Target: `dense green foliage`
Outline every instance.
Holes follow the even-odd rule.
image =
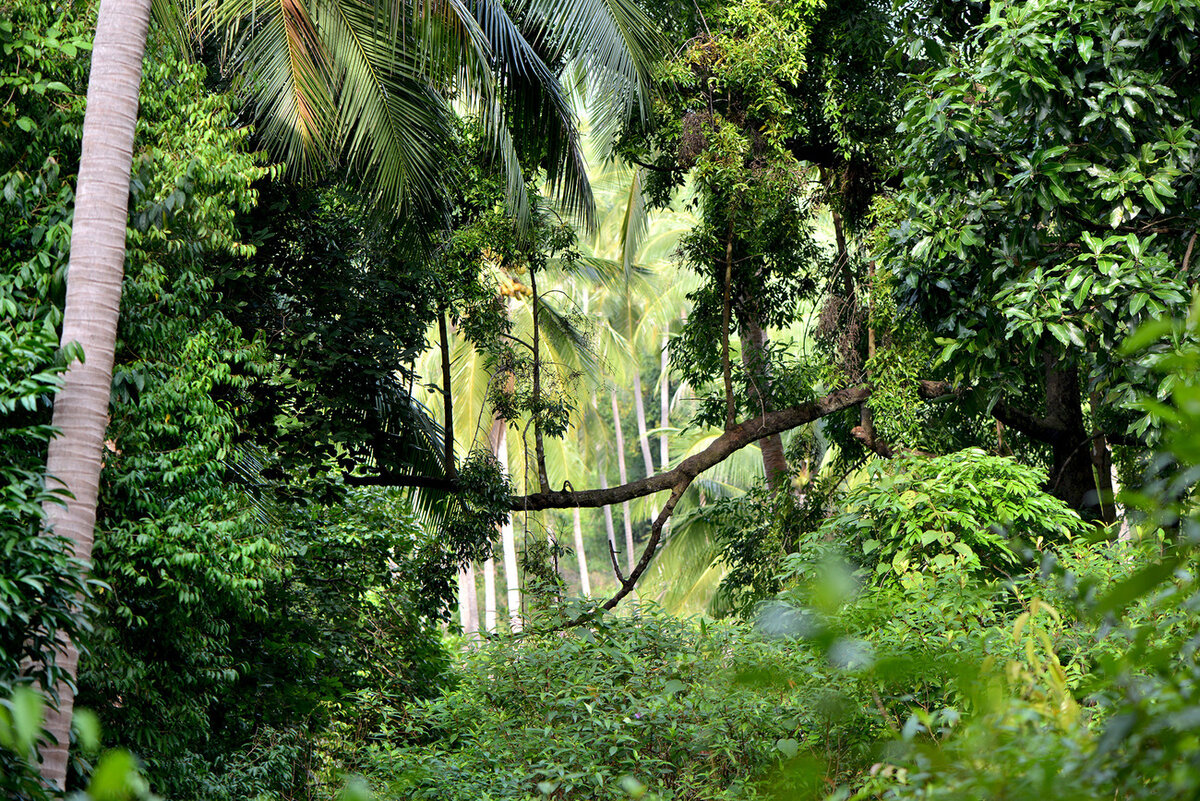
[[[169,30],[155,31],[146,61],[131,187],[122,309],[92,567],[42,527],[56,491],[44,471],[52,399],[77,348],[58,343],[91,20],[85,4],[0,0],[0,551],[0,793],[40,801],[36,731],[62,634],[82,646],[72,785],[95,798],[309,801],[337,797],[347,777],[363,777],[344,797],[475,799],[673,799],[1192,798],[1200,781],[1196,478],[1200,473],[1200,300],[1183,310],[1195,286],[1200,95],[1196,0],[1001,0],[972,4],[739,0],[627,2],[472,4],[402,32],[444,59],[436,75],[394,53],[380,85],[348,61],[370,16],[356,4],[263,11],[235,2],[217,15],[246,20],[232,51],[183,53]],[[584,485],[608,480],[608,453],[643,462],[680,504],[666,541],[680,574],[659,576],[665,599],[692,596],[706,616],[684,619],[662,610],[644,580],[615,612],[576,594],[564,509],[596,506]],[[269,165],[236,90],[268,79],[221,71],[283,53],[272,31],[309,13],[320,41],[291,74],[324,105],[284,138],[320,121],[319,163]],[[602,236],[573,219],[587,193],[562,75],[643,116],[596,111],[600,145],[633,162],[612,260],[580,254]],[[665,500],[637,489],[640,467],[618,501],[631,543],[578,525],[575,548],[603,556],[623,583],[640,537]],[[648,207],[668,208],[680,193],[697,216],[660,281],[637,259]],[[424,124],[377,142],[353,133],[396,117]],[[686,466],[733,442],[737,447],[699,479]],[[797,423],[782,437],[742,426],[787,415]],[[416,148],[409,186],[398,185],[400,140]],[[606,55],[571,62],[573,35]],[[469,28],[473,55],[449,57],[447,47]],[[660,32],[672,45],[651,73],[645,68]],[[476,117],[456,120],[445,98],[458,93]],[[645,395],[662,402],[662,427],[647,419]],[[380,209],[379,195],[427,202]],[[506,139],[534,119],[552,128]],[[342,30],[331,10],[358,9]],[[278,112],[299,94],[258,105]]]
[[[1043,549],[1087,534],[1088,528],[1065,504],[1039,490],[1046,477],[1007,458],[993,457],[974,449],[928,459],[898,459],[885,465],[873,465],[866,481],[850,490],[833,515],[816,531],[814,539],[843,543],[852,551],[855,562],[884,578],[904,579],[910,573],[927,574],[949,569],[986,573],[998,579],[1018,564],[1023,548]]]
[[[1193,3],[1033,2],[992,4],[988,21],[977,29],[969,53],[912,85],[903,122],[901,211],[890,261],[902,295],[917,309],[942,346],[941,359],[957,380],[971,382],[1000,420],[1048,449],[1053,491],[1077,508],[1098,504],[1086,496],[1104,455],[1076,448],[1084,438],[1106,436],[1115,443],[1144,435],[1150,420],[1132,411],[1133,400],[1154,388],[1144,366],[1119,354],[1115,346],[1138,324],[1184,302],[1196,263],[1187,263],[1196,227],[1198,74],[1195,29],[1197,9]]]
[[[732,670],[753,665],[772,649],[731,626],[712,626],[697,630],[692,623],[654,615],[637,621],[607,621],[603,626],[526,641],[517,647],[503,642],[471,654],[459,673],[459,686],[439,699],[399,711],[390,734],[413,743],[402,747],[386,746],[367,752],[363,767],[395,797],[463,799],[523,799],[531,797],[625,799],[629,777],[679,798],[753,798],[745,780],[762,774],[795,749],[794,735],[806,710],[785,702],[778,691],[758,692],[737,681]]]

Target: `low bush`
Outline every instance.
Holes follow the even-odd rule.
[[[839,741],[852,753],[854,740],[866,741],[875,724],[875,713],[849,712],[803,678],[815,673],[811,653],[760,636],[743,623],[696,624],[650,611],[631,618],[606,618],[592,626],[510,642],[491,642],[464,657],[458,686],[436,700],[414,703],[393,712],[390,741],[370,748],[359,765],[384,797],[413,799],[624,799],[638,786],[664,799],[752,799],[768,792],[768,781],[786,761],[800,760],[827,741]]]

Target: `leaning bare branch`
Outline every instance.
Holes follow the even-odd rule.
[[[611,610],[634,589],[639,578],[645,571],[656,554],[664,526],[670,518],[677,503],[691,483],[692,478],[684,478],[672,488],[671,495],[652,525],[651,532],[642,555],[628,577],[622,580],[620,589],[610,598],[596,609],[581,615],[565,624],[562,628],[570,628],[590,622],[602,611]]]
[[[575,491],[552,491],[512,497],[509,508],[535,510],[554,508],[600,507],[632,500],[662,491],[673,490],[681,484],[689,483],[699,475],[741,449],[762,438],[788,430],[863,402],[871,394],[868,387],[859,386],[839,390],[815,401],[767,413],[737,425],[726,431],[704,450],[687,458],[672,470],[612,488]]]

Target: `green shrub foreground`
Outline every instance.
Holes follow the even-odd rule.
[[[748,783],[798,753],[800,733],[814,726],[813,714],[788,687],[751,686],[738,675],[789,659],[788,653],[735,624],[698,625],[654,612],[631,618],[610,618],[594,627],[485,645],[464,657],[457,686],[438,699],[405,707],[392,718],[391,742],[370,748],[362,766],[387,797],[432,799],[627,798],[633,780],[677,798],[747,798],[756,795]]]
[[[1147,600],[1128,612],[1127,627],[1099,626],[1081,614],[1098,592],[1127,578],[1157,544],[1094,542],[1078,538],[1002,583],[986,582],[964,566],[906,574],[901,581],[879,582],[873,571],[854,569],[831,556],[790,560],[784,594],[760,608],[756,623],[684,621],[646,606],[629,617],[606,617],[587,627],[486,643],[462,655],[455,686],[440,697],[388,709],[374,743],[357,752],[346,767],[365,775],[378,797],[401,799],[672,799],[1008,797],[999,782],[1013,772],[1029,783],[1046,771],[1093,764],[1123,702],[1105,677],[1132,648],[1172,649],[1185,634],[1186,620],[1160,618]],[[1114,769],[1089,775],[1088,793],[1110,788]],[[1043,745],[1013,762],[1025,739]],[[1137,680],[1152,683],[1152,669]]]

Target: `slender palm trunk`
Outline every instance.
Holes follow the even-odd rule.
[[[647,477],[654,476],[655,468],[648,433],[647,419],[642,382],[639,374],[635,372],[633,381],[639,439]]]
[[[496,565],[494,557],[490,556],[483,564],[484,582],[484,629],[489,634],[495,634],[497,629]],[[506,464],[506,452],[503,458],[501,454],[506,449],[505,421],[496,417],[489,432],[489,446],[493,454],[501,464]],[[499,525],[496,530],[503,540],[503,525]]]
[[[439,333],[441,356],[444,423],[444,467],[446,476],[453,481],[456,476],[456,468],[454,450],[454,443],[455,439],[450,349],[447,320],[448,314],[445,310],[441,310],[438,315]]]
[[[516,633],[522,630],[519,580],[512,517],[511,514],[501,526],[501,541],[507,589],[507,606],[509,618],[510,631]],[[508,473],[508,461],[506,427],[501,421],[495,446],[497,457],[504,472]]]
[[[617,549],[611,505],[604,505],[602,509],[606,532],[608,546],[613,561],[615,564]],[[605,461],[602,458],[603,446],[600,442],[595,447],[595,463],[601,489],[607,489],[608,485]],[[592,393],[591,403],[597,418],[602,421],[602,417],[599,412],[596,395]]]
[[[611,399],[617,448],[619,478],[622,485],[628,483],[628,477],[625,458],[624,439],[616,390],[614,389],[611,394]],[[624,522],[627,570],[632,572],[635,564],[631,514],[629,502],[625,501],[622,505]]]
[[[460,570],[458,576],[459,592],[460,622],[464,636],[471,641],[477,639],[479,628],[479,622],[476,581],[474,568],[473,564],[468,564]]]
[[[583,597],[588,598],[591,594],[590,581],[582,531],[580,507],[573,507],[574,544],[579,568],[581,590]]]
[[[490,557],[483,563],[484,587],[484,630],[489,634],[495,634],[497,629],[497,604],[495,578],[495,560]]]
[[[669,357],[669,336],[664,332],[662,339],[660,378],[660,426],[661,430],[659,442],[660,448],[660,470],[664,472],[669,471],[669,441],[667,430],[669,423],[670,402]]]
[[[639,442],[644,462],[647,477],[653,476],[655,471],[648,433],[644,394],[640,375],[635,366],[633,381],[636,415],[638,428]],[[658,515],[657,505],[652,503],[651,508],[651,519],[656,519]]]
[[[662,338],[662,344],[660,374],[660,425],[661,431],[659,443],[660,447],[660,469],[663,473],[669,470],[669,440],[666,431],[669,425],[670,398],[669,343],[668,334],[664,331]],[[664,539],[669,535],[669,528],[672,522],[669,518],[664,525]]]
[[[603,508],[603,514],[606,530],[608,546],[615,561],[615,556],[618,551],[611,505],[605,505]],[[608,489],[608,483],[606,473],[604,467],[599,467],[599,484],[601,489]]]
[[[91,560],[104,437],[107,422],[125,254],[127,208],[142,67],[151,6],[150,0],[101,0],[88,89],[68,273],[62,343],[78,342],[87,360],[73,362],[54,403],[53,424],[62,433],[49,444],[47,472],[73,496],[65,506],[47,505],[47,528],[71,541],[77,558]],[[57,744],[42,748],[42,777],[49,786],[64,789],[74,694],[68,681],[57,684],[58,705],[47,717],[46,728]],[[72,681],[77,671],[79,655],[76,644],[67,641],[57,667]]]

